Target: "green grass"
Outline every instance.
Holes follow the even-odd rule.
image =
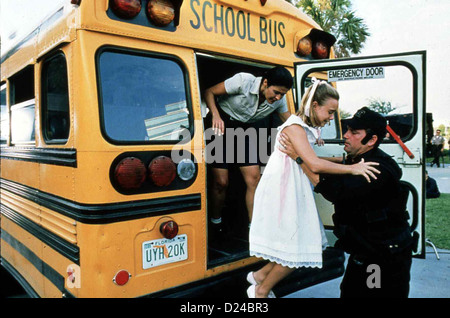
[[[442,194],[439,198],[426,200],[425,225],[425,236],[433,242],[437,248],[446,249],[450,249],[450,194]]]
[[[448,154],[449,150],[445,149],[444,148],[443,155],[440,159],[440,163],[442,164],[442,160],[444,160],[444,164],[449,165],[450,165],[450,158]],[[427,157],[426,160],[427,163],[431,163],[434,159],[433,157]]]

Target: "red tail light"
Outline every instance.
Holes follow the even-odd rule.
[[[324,59],[328,58],[329,54],[329,47],[322,41],[318,41],[314,43],[314,44],[312,52],[313,57],[317,59]]]
[[[176,174],[176,166],[174,162],[169,158],[164,156],[160,156],[155,158],[150,162],[148,170],[149,170],[149,177],[155,185],[160,186],[166,186],[170,184],[175,178]]]
[[[174,238],[178,233],[178,225],[176,222],[172,221],[168,221],[163,223],[162,223],[160,227],[160,231],[165,238],[170,239]]]
[[[113,279],[113,282],[118,285],[121,286],[125,285],[129,280],[131,276],[128,271],[124,270],[119,270],[121,271],[117,272]]]
[[[148,15],[154,24],[158,26],[166,26],[174,20],[175,16],[175,8],[173,2],[170,0],[149,0],[147,7],[147,11]]]
[[[146,169],[144,163],[140,159],[133,157],[128,157],[121,160],[117,165],[114,172],[114,176],[115,180],[120,187],[125,190],[136,189],[140,187],[145,180],[146,176]]]
[[[110,6],[114,13],[118,16],[125,19],[131,19],[137,16],[139,13],[142,7],[141,0],[110,0]]]

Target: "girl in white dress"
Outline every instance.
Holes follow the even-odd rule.
[[[255,193],[253,215],[249,236],[250,246],[250,255],[259,257],[271,261],[257,272],[250,272],[246,279],[252,284],[247,292],[249,297],[274,297],[271,289],[282,279],[298,267],[322,267],[322,250],[326,243],[324,232],[316,207],[311,185],[307,176],[296,162],[279,150],[280,144],[277,137],[274,151],[270,157]],[[294,148],[309,169],[315,173],[326,173],[364,175],[370,183],[370,177],[375,178],[374,172],[379,172],[372,166],[377,164],[361,162],[353,165],[344,165],[325,160],[317,157],[312,147],[318,138],[318,127],[322,127],[333,118],[338,108],[339,94],[333,87],[324,81],[313,80],[314,84],[308,88],[302,100],[301,107],[296,115],[291,115],[285,123],[278,128],[278,134],[282,132],[289,137]]]

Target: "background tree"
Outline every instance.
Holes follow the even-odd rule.
[[[446,136],[446,128],[444,124],[440,124],[436,129],[439,129],[441,131],[441,135],[444,136]]]
[[[358,17],[352,9],[350,0],[285,0],[299,8],[317,22],[323,30],[334,35],[337,40],[334,46],[336,57],[350,57],[351,54],[359,54],[365,42],[370,35],[368,28],[363,19]]]
[[[383,99],[377,98],[371,98],[370,100],[369,98],[369,103],[368,108],[379,113],[387,115],[389,113],[393,111],[398,108],[392,106],[391,102],[382,100]]]
[[[352,117],[352,114],[349,112],[341,108],[338,109],[339,113],[339,118],[342,119],[348,118]]]

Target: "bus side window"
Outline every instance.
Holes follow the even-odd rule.
[[[10,78],[10,85],[11,121],[11,140],[13,144],[18,143],[31,143],[35,141],[35,103],[34,80],[34,65],[32,65],[27,67],[23,70]]]
[[[5,145],[8,143],[9,135],[9,116],[7,108],[6,97],[6,83],[1,83],[0,89],[1,99],[1,114],[0,139],[0,145]]]
[[[47,142],[56,143],[65,143],[69,135],[70,127],[69,98],[66,60],[64,54],[60,53],[51,57],[44,62],[42,73],[42,124],[44,137]]]

